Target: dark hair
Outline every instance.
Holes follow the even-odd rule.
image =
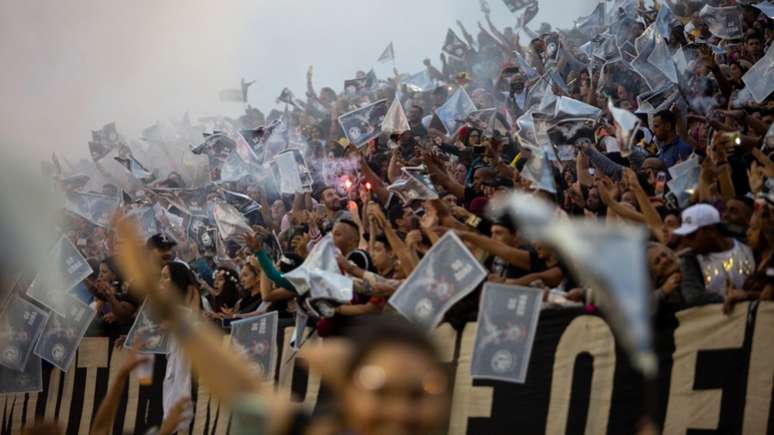
[[[418,351],[440,364],[439,354],[435,346],[428,336],[408,321],[396,315],[385,315],[381,316],[366,316],[358,321],[346,332],[355,348],[346,366],[348,379],[352,377],[356,372],[358,368],[371,354],[381,346],[390,345],[399,345],[408,347]]]
[[[745,43],[752,39],[756,39],[762,42],[765,41],[763,37],[760,33],[753,31],[749,32],[748,32],[744,39]]]
[[[211,294],[209,298],[215,310],[218,311],[224,306],[233,307],[236,303],[242,293],[242,290],[238,275],[233,269],[221,266],[216,269],[224,274],[224,283],[220,293],[216,296]]]
[[[421,106],[417,104],[413,104],[411,107],[411,109],[415,109],[414,108],[418,109],[421,115],[425,114],[424,113],[424,108]]]
[[[215,270],[224,274],[224,283],[222,293],[225,293],[237,295],[241,293],[241,286],[238,275],[235,270],[230,268],[221,266]]]
[[[182,296],[186,296],[188,288],[191,284],[195,286],[198,284],[191,271],[187,265],[178,261],[173,261],[166,264],[169,272],[170,279],[175,287],[180,293]]]
[[[328,185],[322,185],[313,193],[313,197],[319,202],[321,203],[324,192],[329,189],[333,189],[335,192],[336,188],[334,186]]]
[[[359,234],[359,228],[358,226],[353,220],[345,218],[341,218],[335,223],[341,223],[349,226],[354,230],[356,234]]]
[[[676,122],[677,122],[675,114],[669,110],[665,109],[656,113],[655,116],[658,117],[665,122],[669,123],[673,128],[676,126]]]
[[[378,242],[383,244],[387,250],[391,250],[391,245],[390,245],[388,240],[385,235],[381,234],[376,236],[375,235],[374,242]]]
[[[116,277],[116,281],[122,284],[123,280],[120,271],[113,257],[108,257],[101,261],[100,264],[104,264]]]

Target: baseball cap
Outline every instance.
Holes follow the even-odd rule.
[[[150,248],[164,249],[173,247],[177,245],[177,243],[166,235],[161,233],[157,233],[152,236],[147,240],[146,245],[149,249]]]
[[[684,236],[690,234],[703,227],[719,224],[721,222],[718,210],[709,204],[697,204],[685,209],[682,213],[682,225],[673,231],[673,233],[680,236]]]

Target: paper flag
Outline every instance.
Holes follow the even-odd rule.
[[[380,100],[366,106],[344,114],[337,118],[342,129],[350,143],[359,148],[378,136],[381,132],[381,126],[387,112],[387,104],[386,100]]]
[[[464,88],[460,87],[449,98],[445,103],[436,110],[436,114],[443,124],[448,134],[454,134],[459,128],[468,116],[477,109],[474,102],[467,93]]]
[[[269,313],[258,316],[231,322],[231,343],[238,351],[249,358],[253,363],[257,364],[261,374],[265,377],[271,379],[275,370],[277,354],[276,336],[278,327],[278,315],[277,310]]]
[[[0,365],[12,370],[20,371],[25,368],[38,338],[43,330],[50,314],[15,293],[10,298],[4,308],[0,317]]]
[[[395,59],[394,48],[393,44],[391,41],[388,46],[384,49],[381,55],[379,56],[378,61],[382,63],[384,63],[392,61]]]
[[[399,133],[407,131],[411,129],[402,105],[396,95],[384,118],[381,128],[382,132],[390,134],[393,133]]]
[[[770,46],[765,55],[748,70],[742,78],[748,90],[757,103],[763,103],[774,90],[774,48]]]
[[[426,254],[414,270],[388,301],[399,313],[427,331],[434,329],[441,321],[445,313],[455,304],[475,289],[487,276],[487,271],[468,250],[456,234],[450,231],[445,234]]]
[[[63,317],[56,313],[51,313],[44,329],[34,349],[34,354],[47,361],[64,372],[68,370],[76,354],[79,345],[89,326],[96,315],[95,311],[88,305],[75,298],[69,296],[64,299],[64,303],[60,308],[64,313]]]
[[[740,39],[743,35],[742,16],[740,8],[736,6],[722,7],[714,7],[709,5],[705,5],[698,14],[708,26],[710,33],[719,38],[724,39]]]
[[[471,365],[471,376],[475,379],[491,379],[505,382],[522,383],[526,382],[526,377],[542,304],[543,294],[542,289],[491,283],[485,283],[479,306],[476,337],[473,350]]]

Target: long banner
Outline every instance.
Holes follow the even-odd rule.
[[[717,304],[659,316],[656,338],[660,363],[658,379],[645,384],[616,344],[610,328],[602,318],[579,310],[542,310],[524,385],[491,380],[471,380],[470,367],[477,325],[469,322],[459,333],[444,323],[434,333],[454,378],[453,404],[448,434],[510,434],[515,432],[530,434],[635,434],[644,409],[649,409],[665,434],[731,433],[740,434],[763,434],[772,432],[772,398],[774,374],[774,302],[737,304],[731,315],[724,315]],[[36,420],[57,420],[68,434],[87,434],[96,410],[126,353],[113,348],[113,340],[106,337],[86,337],[82,342],[76,359],[66,374],[55,368],[44,368],[44,392],[0,396],[1,435],[16,434]],[[154,384],[142,387],[132,378],[117,413],[113,434],[140,433],[162,421],[161,388],[165,363],[163,357],[157,357]],[[319,377],[296,365],[289,343],[294,325],[281,322],[277,337],[275,382],[309,406],[314,406],[319,388]],[[194,391],[195,415],[190,434],[228,434],[230,414],[202,385]]]

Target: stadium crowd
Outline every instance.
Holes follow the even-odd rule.
[[[404,325],[393,323],[389,300],[442,235],[453,231],[488,271],[486,281],[542,288],[546,307],[595,306],[594,289],[585,288],[567,260],[548,244],[529,240],[510,217],[489,213],[497,197],[516,190],[550,201],[560,219],[575,217],[605,225],[620,221],[647,228],[647,271],[654,309],[671,311],[717,302],[728,313],[741,301],[774,299],[774,146],[772,86],[772,11],[740,0],[705,1],[661,0],[647,7],[642,0],[607,1],[569,30],[527,27],[537,8],[535,2],[514,2],[516,23],[503,29],[494,26],[484,1],[482,23],[471,33],[458,21],[460,37],[450,30],[438,62],[426,58],[421,72],[380,79],[361,70],[338,91],[330,86],[317,90],[310,66],[304,99],[285,89],[269,116],[250,106],[238,120],[222,117],[178,124],[171,133],[149,128],[140,147],[118,135],[113,124],[93,133],[92,161],[75,165],[46,162],[45,173],[68,198],[62,230],[87,259],[94,272],[84,281],[85,297],[98,312],[90,334],[126,335],[142,309],[146,288],[132,280],[116,255],[127,241],[119,223],[134,217],[148,252],[148,273],[159,278],[159,292],[179,290],[182,304],[225,330],[232,322],[276,311],[280,319],[294,319],[301,310],[318,337],[334,339],[364,319],[374,325],[346,365],[347,377],[342,381],[344,424],[324,412],[313,421],[364,433],[434,433],[447,411],[448,392],[431,344]],[[183,340],[167,363],[165,414],[176,422],[163,431],[186,424],[185,415],[186,361],[208,363],[224,397],[244,389],[237,362],[208,356],[215,350],[207,339],[190,348]],[[340,274],[354,279],[356,291],[349,303],[311,306],[286,275],[301,266],[319,242],[331,234]],[[282,188],[287,173],[270,169],[275,157],[292,147],[299,171],[308,170],[308,179],[294,193]],[[443,320],[458,328],[477,318],[481,286],[447,311]],[[235,235],[213,217],[214,205],[225,202],[238,210],[250,229]],[[367,371],[380,364],[397,380],[388,394],[371,397],[384,380]],[[310,416],[283,411],[284,433],[297,433]],[[383,404],[392,399],[418,402],[418,408],[394,410]],[[96,214],[94,204],[111,203],[110,218]],[[368,108],[383,100],[385,110],[374,119]],[[107,167],[117,161],[128,170],[120,175]],[[355,127],[346,120],[366,109]],[[363,144],[354,139],[365,131],[373,132]],[[391,45],[381,58],[388,61],[394,56]],[[308,359],[314,363],[316,349],[310,348]],[[191,141],[204,131],[204,143]]]

